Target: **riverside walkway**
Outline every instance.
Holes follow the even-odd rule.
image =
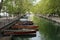
[[[60,17],[53,17],[55,16],[50,17],[42,15],[38,15],[36,16],[41,17],[49,20],[56,23],[60,24]]]
[[[0,18],[0,28],[1,28],[10,23],[15,20],[17,19],[15,17],[11,18],[13,17],[5,18],[7,17],[3,18]]]

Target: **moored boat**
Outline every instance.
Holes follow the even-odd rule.
[[[36,33],[36,30],[32,30],[26,29],[23,29],[19,30],[4,30],[3,34],[6,35],[21,35],[26,34],[24,35],[29,34]]]
[[[15,25],[9,28],[14,29],[24,29],[22,28],[27,29],[33,29],[37,30],[38,28],[38,26],[32,25]]]

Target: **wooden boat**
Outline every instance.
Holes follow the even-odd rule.
[[[26,29],[23,29],[19,30],[4,30],[3,34],[6,35],[22,35],[25,34],[23,35],[29,34],[36,33],[36,30],[32,30]]]
[[[17,22],[16,24],[21,25],[33,25],[33,22],[31,21],[19,21],[21,22]]]
[[[13,29],[24,29],[22,28],[29,29],[33,29],[38,30],[38,26],[32,24],[34,23],[31,21],[21,21],[19,22],[18,22],[14,25],[9,28],[10,30],[10,28]],[[23,26],[23,24],[24,24],[24,25]],[[28,25],[25,25],[26,24]],[[31,24],[31,25],[30,26],[30,24]]]
[[[38,28],[38,26],[32,25],[15,25],[11,27],[8,29],[12,28],[10,29],[24,29],[22,28],[27,29],[33,29],[37,30]]]
[[[4,29],[3,32],[4,35],[24,35],[36,33],[38,26],[32,25],[29,23],[32,21],[23,21],[25,22],[20,22],[22,23],[18,22],[15,24],[9,27]],[[24,25],[23,26],[23,24],[24,24]],[[26,26],[26,24],[27,24],[27,25]]]

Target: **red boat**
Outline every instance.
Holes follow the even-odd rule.
[[[15,25],[9,28],[14,29],[24,29],[22,28],[27,29],[33,29],[37,30],[38,28],[38,26],[30,25]]]
[[[30,34],[36,33],[36,30],[32,30],[26,29],[22,29],[20,30],[4,30],[3,34],[6,35],[22,35],[25,34],[23,35]]]
[[[25,35],[30,34],[28,35],[33,34],[35,33],[35,35],[38,28],[38,26],[32,25],[30,24],[33,23],[29,21],[25,22],[26,21],[22,22],[20,22],[22,23],[18,22],[10,27],[4,29],[3,32],[4,35]],[[27,24],[27,25],[26,26],[26,24]]]

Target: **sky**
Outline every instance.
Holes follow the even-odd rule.
[[[36,4],[40,1],[42,0],[37,0],[32,3]],[[1,0],[0,1],[1,3]]]
[[[37,3],[41,0],[36,0],[36,4]],[[1,3],[1,0],[0,1]],[[34,3],[35,3],[35,2],[34,1]]]
[[[37,0],[32,3],[36,4],[40,1],[42,0]]]
[[[1,3],[1,0],[0,1]]]

